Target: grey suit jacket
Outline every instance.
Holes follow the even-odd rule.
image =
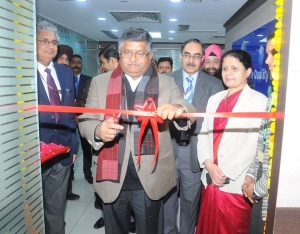
[[[141,155],[141,162],[139,165],[135,165],[138,176],[148,197],[153,200],[158,200],[168,193],[176,184],[176,178],[172,145],[169,131],[168,120],[161,124],[158,124],[159,134],[159,149],[158,158],[156,164],[151,166],[153,155]],[[121,190],[124,180],[128,164],[129,156],[132,151],[133,161],[136,162],[137,157],[134,151],[134,141],[133,132],[128,128],[126,139],[125,153],[121,171],[120,183],[108,181],[104,181],[98,182],[94,180],[94,187],[105,203],[110,203],[116,200]],[[187,108],[188,112],[195,112],[195,108],[184,100],[177,86],[172,78],[165,75],[158,74],[159,78],[159,85],[158,106],[166,103],[177,104],[181,105]],[[90,87],[86,104],[86,107],[101,108],[105,108],[106,102],[107,87],[112,71],[93,78]],[[81,121],[79,124],[79,128],[82,136],[86,138],[95,150],[99,150],[103,144],[94,142],[94,131],[97,125],[102,123],[104,116],[103,114],[84,114],[79,117]],[[97,157],[93,157],[95,158],[94,162],[97,163]],[[195,119],[191,119],[191,123],[193,123]]]
[[[220,91],[224,90],[222,82],[218,79],[203,72],[199,71],[197,79],[194,90],[194,96],[193,94],[192,104],[195,106],[197,113],[206,111],[206,106],[209,98],[213,95]],[[190,167],[193,172],[199,172],[200,170],[197,153],[197,136],[201,129],[203,118],[197,118],[191,127],[190,132],[190,141],[189,145],[190,153],[189,158],[190,156]],[[180,136],[180,132],[175,128],[173,123],[170,123],[170,129],[173,147],[174,155],[176,159],[178,152],[178,146],[179,148],[178,141]],[[166,74],[174,78],[175,82],[179,88],[179,89],[183,94],[183,72],[181,68],[179,70]]]

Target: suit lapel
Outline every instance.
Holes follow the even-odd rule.
[[[61,105],[63,105],[65,96],[65,92],[66,86],[65,82],[66,82],[63,78],[63,74],[61,70],[57,65],[58,64],[54,63],[53,62],[54,66],[58,80],[60,84],[61,90],[61,96],[62,94],[61,101]]]
[[[39,98],[38,102],[41,104],[46,104],[50,105],[50,101],[46,92],[45,88],[43,84],[42,79],[40,75],[39,71],[37,71],[38,87],[38,94]]]
[[[78,93],[77,91],[76,99],[81,97],[82,96],[82,92],[85,87],[86,81],[86,77],[82,74],[81,74],[78,86]]]
[[[184,87],[183,86],[182,70],[183,69],[181,69],[175,72],[174,73],[174,78],[175,82],[179,88],[181,93],[183,94],[184,93],[183,90]]]
[[[192,101],[192,104],[195,106],[197,106],[201,99],[204,93],[204,91],[203,87],[205,82],[201,77],[201,70],[200,72],[199,70],[198,75],[194,89],[194,93]]]

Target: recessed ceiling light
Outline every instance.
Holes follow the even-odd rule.
[[[102,21],[107,19],[105,18],[98,18],[98,20],[102,20]]]
[[[259,37],[260,37],[264,36],[261,34],[256,35]]]
[[[118,30],[114,29],[110,31],[114,32],[118,32]]]
[[[87,0],[78,0],[76,1],[84,2]]]
[[[169,0],[172,2],[181,2],[181,0]]]
[[[170,19],[171,22],[176,22],[178,20],[176,19]]]
[[[173,40],[173,38],[168,38],[168,40]]]
[[[175,31],[169,31],[169,33],[175,33]]]
[[[161,32],[149,32],[149,34],[150,34],[152,38],[161,38]]]

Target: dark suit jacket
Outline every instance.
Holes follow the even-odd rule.
[[[197,112],[206,112],[206,108],[208,100],[211,96],[220,91],[224,90],[222,83],[219,79],[216,78],[201,71],[199,71],[197,79],[194,90],[194,94],[193,96],[192,103],[195,107]],[[190,136],[189,146],[190,150],[190,167],[193,172],[199,172],[200,170],[197,153],[197,136],[201,129],[203,118],[197,118],[191,127],[189,134]],[[174,155],[176,159],[179,145],[177,143],[180,138],[180,131],[177,130],[172,122],[170,122],[170,131],[172,140]],[[179,88],[180,91],[183,92],[183,78],[182,76],[183,72],[182,69],[166,74],[174,78],[175,82]]]
[[[73,159],[73,154],[77,154],[78,148],[77,138],[76,133],[76,127],[75,114],[71,113],[60,113],[59,118],[57,124],[53,112],[39,112],[39,122],[40,140],[46,143],[50,143],[61,144],[70,147],[70,151],[67,153],[60,156],[60,161],[63,166],[68,165],[72,163]],[[61,104],[63,106],[74,106],[74,80],[72,71],[64,65],[54,63],[54,67],[60,84],[62,93]],[[51,105],[43,84],[40,75],[37,71],[38,85],[38,103],[44,105]]]
[[[89,87],[89,86],[91,82],[92,77],[81,74],[80,77],[78,88],[78,92],[76,98],[76,106],[85,106],[85,104]]]

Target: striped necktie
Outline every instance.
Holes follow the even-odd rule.
[[[51,105],[55,105],[56,106],[61,105],[59,94],[58,90],[54,80],[51,74],[51,70],[48,68],[46,68],[45,71],[47,74],[47,82],[49,97]],[[56,122],[58,121],[59,117],[59,113],[57,112],[55,112],[55,116]]]
[[[193,82],[193,77],[186,77],[186,78],[188,82],[188,86],[185,91],[185,100],[190,103],[192,102],[193,94],[193,87],[192,80]]]

